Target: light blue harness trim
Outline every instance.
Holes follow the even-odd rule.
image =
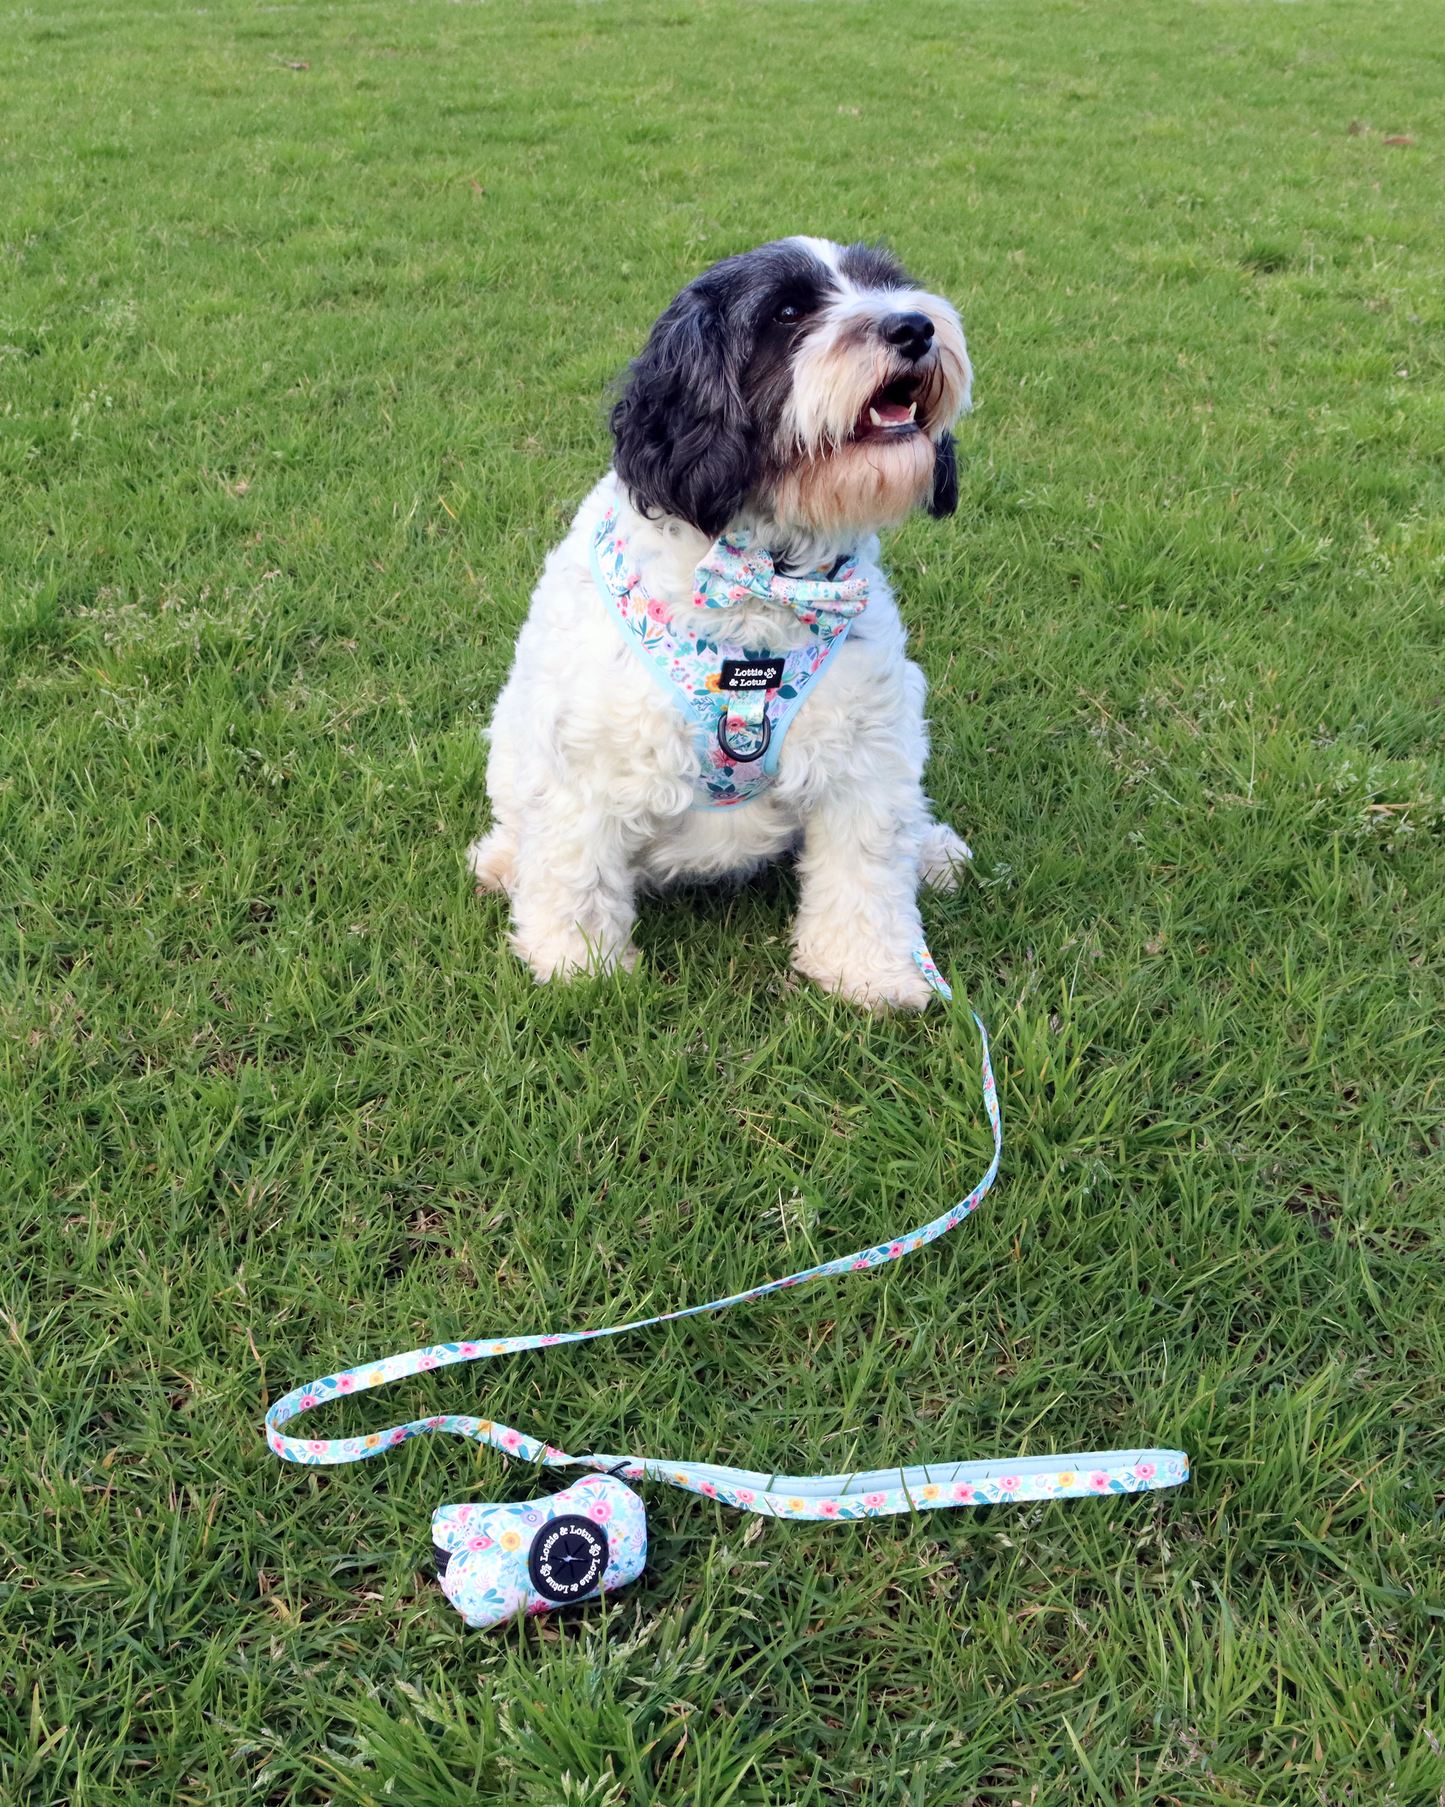
[[[594,582],[609,617],[662,691],[690,717],[701,770],[694,782],[694,809],[738,808],[764,794],[776,778],[784,737],[807,695],[846,636],[851,621],[824,611],[805,621],[815,636],[807,645],[779,654],[709,639],[692,623],[677,624],[676,613],[647,596],[628,562],[625,542],[616,534],[618,512],[614,506],[604,513],[591,540],[590,559]],[[720,679],[725,661],[754,662],[781,657],[784,667],[781,685],[766,692],[728,696],[709,682]],[[726,717],[734,744],[741,736],[733,730],[759,732],[765,719],[771,733],[761,760],[733,761],[721,752],[718,739],[719,722]]]
[[[644,654],[635,634],[623,619],[619,602],[611,593],[599,566],[595,544],[591,552],[594,581],[609,606],[606,612],[624,640],[662,692],[692,717],[700,751],[709,755],[716,744],[716,730],[722,706],[713,703],[713,692],[705,699],[669,678],[656,660]],[[790,699],[781,699],[776,713],[770,709],[767,714],[773,729],[770,745],[760,764],[764,775],[775,778],[783,739],[805,696],[800,692]],[[750,659],[774,656],[716,642],[718,671],[724,658]],[[737,799],[731,805],[710,796],[689,806],[694,809],[715,809],[721,807],[740,807],[760,796],[767,787],[759,786],[755,794]],[[842,635],[833,645],[841,644]]]

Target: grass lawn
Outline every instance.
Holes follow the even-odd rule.
[[[58,0],[5,18],[0,171],[0,1353],[0,1785],[5,1803],[666,1804],[1430,1803],[1441,1795],[1445,901],[1445,253],[1441,9],[1427,4],[638,0],[311,5]],[[535,990],[459,859],[483,819],[483,725],[542,557],[607,459],[602,395],[666,299],[714,258],[794,230],[889,242],[962,309],[979,374],[954,521],[910,523],[889,554],[933,697],[932,794],[977,850],[976,883],[925,908],[932,947],[961,996],[922,1020],[870,1021],[788,979],[789,879],[645,908],[636,977]],[[650,1485],[652,1566],[617,1602],[490,1634],[467,1633],[429,1578],[428,1515],[442,1500],[527,1498],[561,1482],[460,1443],[424,1440],[350,1470],[284,1469],[259,1439],[264,1404],[306,1377],[438,1338],[598,1325],[723,1294],[932,1217],[971,1185],[989,1153],[968,999],[993,1029],[1006,1137],[1001,1184],[965,1228],[895,1268],[658,1331],[409,1382],[349,1408],[354,1429],[437,1410],[486,1412],[575,1448],[627,1448],[793,1471],[1156,1442],[1189,1450],[1195,1476],[1179,1493],[828,1528],[762,1522]]]

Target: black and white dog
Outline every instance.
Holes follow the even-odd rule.
[[[927,748],[924,675],[905,655],[906,634],[879,560],[878,529],[897,525],[917,506],[951,514],[958,494],[951,427],[969,402],[971,371],[958,314],[946,300],[921,290],[883,250],[798,237],[723,260],[687,286],[658,319],[613,411],[614,466],[583,504],[566,539],[549,555],[490,726],[489,792],[496,826],[467,856],[481,887],[510,894],[515,948],[540,980],[636,962],[630,938],[639,888],[743,877],[784,853],[796,853],[801,892],[794,932],[794,965],[821,986],[866,1007],[922,1008],[930,996],[917,902],[919,882],[950,889],[969,850],[949,826],[934,822],[921,783]]]

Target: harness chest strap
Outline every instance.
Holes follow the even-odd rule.
[[[694,573],[691,607],[676,609],[647,591],[634,564],[615,504],[603,513],[592,536],[590,555],[594,582],[609,617],[652,678],[692,723],[699,764],[692,808],[719,809],[745,805],[768,789],[776,776],[783,740],[795,714],[868,600],[856,557],[842,560],[835,569],[798,578],[778,575],[767,548],[752,546],[747,534],[727,535],[717,541]],[[808,643],[781,653],[726,642],[726,611],[751,600],[789,609],[810,632]],[[720,612],[715,635],[705,611]]]

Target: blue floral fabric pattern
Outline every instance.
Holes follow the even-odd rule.
[[[748,600],[768,601],[793,609],[801,623],[836,633],[836,621],[850,621],[867,605],[867,582],[857,574],[857,558],[848,558],[838,567],[836,575],[825,575],[821,570],[801,579],[778,575],[770,550],[753,544],[749,533],[722,535],[695,570],[693,605],[717,608],[731,607]]]
[[[856,559],[846,560],[835,576],[819,573],[798,579],[778,576],[767,548],[752,546],[746,533],[722,537],[695,571],[692,602],[698,608],[725,610],[747,600],[768,600],[790,608],[815,637],[808,644],[779,655],[724,640],[725,622],[716,637],[660,599],[648,595],[634,567],[615,505],[599,520],[592,546],[593,579],[612,619],[655,680],[692,721],[699,770],[694,782],[693,808],[731,808],[752,801],[772,785],[788,724],[867,601],[867,581],[858,575]],[[726,693],[721,689],[724,660],[752,661],[781,656],[784,667],[781,683],[765,692]],[[749,758],[731,758],[719,743],[718,726],[725,714],[728,745]],[[764,748],[763,720],[772,731]]]
[[[439,1578],[442,1591],[473,1628],[498,1624],[522,1611],[536,1613],[550,1610],[554,1604],[539,1597],[529,1581],[528,1557],[538,1530],[553,1519],[576,1516],[596,1524],[607,1537],[607,1563],[597,1585],[575,1595],[578,1602],[620,1589],[638,1577],[645,1565],[648,1542],[642,1499],[619,1481],[605,1476],[588,1476],[560,1493],[544,1499],[508,1505],[479,1503],[441,1506],[432,1516],[432,1545],[449,1559]]]
[[[926,981],[944,1001],[951,1001],[953,994],[952,989],[938,968],[924,940],[920,936],[911,950],[914,959]]]

